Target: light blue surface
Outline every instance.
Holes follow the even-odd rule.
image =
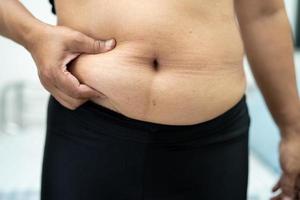
[[[31,190],[28,190],[24,191],[18,191],[4,192],[0,192],[0,200],[38,200],[39,198],[39,193],[40,192]]]
[[[280,139],[280,134],[279,130],[273,120],[261,94],[259,91],[251,92],[247,97],[247,102],[251,119],[250,132],[250,146],[251,150],[255,152],[259,157],[277,173],[280,173],[278,147]]]

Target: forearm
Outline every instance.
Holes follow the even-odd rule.
[[[245,20],[240,22],[241,31],[248,59],[256,82],[262,93],[275,122],[276,122],[279,127],[286,126],[291,123],[295,123],[296,119],[299,123],[300,115],[300,103],[296,83],[295,67],[293,57],[293,46],[291,29],[286,14],[285,9],[281,9],[275,12],[265,15],[252,20]]]
[[[40,21],[33,16],[19,1],[15,0],[0,0],[0,35],[1,35],[10,39],[27,48],[28,43],[33,42],[32,37],[33,32],[43,27],[45,24]]]

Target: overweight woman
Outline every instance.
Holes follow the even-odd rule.
[[[299,199],[300,177],[300,104],[296,84],[291,33],[283,0],[165,0],[137,1],[121,0],[115,1],[99,0],[73,1],[61,0],[51,1],[53,14],[57,14],[57,25],[51,25],[38,20],[18,0],[0,0],[0,34],[24,46],[30,53],[35,62],[41,83],[50,93],[48,111],[46,140],[43,161],[41,193],[41,200],[227,200],[245,200],[247,193],[248,171],[248,142],[250,119],[246,102],[246,81],[243,66],[243,55],[247,54],[255,78],[274,120],[280,130],[281,139],[279,147],[282,174],[272,191],[280,191],[271,199],[276,200]]]

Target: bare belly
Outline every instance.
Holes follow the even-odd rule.
[[[243,52],[240,36],[233,17],[229,13],[227,17],[212,16],[208,23],[204,22],[200,15],[197,22],[197,16],[185,16],[184,10],[178,13],[169,11],[167,4],[162,10],[153,12],[151,17],[147,15],[147,9],[138,19],[130,17],[128,13],[118,18],[123,22],[122,26],[119,21],[115,21],[116,14],[107,11],[105,20],[101,20],[103,16],[91,16],[87,13],[79,18],[68,17],[68,7],[62,0],[57,3],[58,24],[72,27],[95,38],[105,39],[113,37],[117,40],[117,46],[111,51],[105,53],[93,55],[83,54],[72,62],[69,66],[70,71],[82,82],[94,88],[104,94],[104,98],[90,99],[96,103],[132,118],[157,123],[176,125],[183,125],[199,123],[216,117],[229,109],[240,100],[246,89],[246,81],[242,64]],[[133,11],[140,13],[142,8],[133,7]],[[82,7],[76,9],[92,10],[92,7]],[[111,17],[111,25],[105,24]],[[66,11],[59,12],[65,6]],[[91,15],[97,15],[94,11]],[[197,1],[187,1],[192,3]],[[166,19],[161,19],[162,15]],[[91,20],[96,18],[100,20]]]

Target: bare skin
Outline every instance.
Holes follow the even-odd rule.
[[[41,81],[45,88],[63,104],[74,109],[89,99],[97,103],[133,118],[167,124],[190,124],[199,123],[215,117],[229,109],[238,101],[245,92],[246,84],[242,62],[245,49],[250,62],[252,71],[273,117],[281,132],[280,153],[280,162],[282,169],[282,174],[272,191],[282,190],[274,199],[279,200],[296,199],[300,189],[300,107],[295,78],[291,32],[282,0],[213,0],[161,1],[105,1],[91,0],[82,2],[76,1],[56,0],[58,22],[56,27],[44,24],[35,18],[17,1],[0,0],[0,33],[24,46],[32,55],[38,67]],[[107,51],[100,44],[97,50],[85,46],[95,46],[95,40],[104,41],[113,37],[117,43],[114,49]],[[58,76],[72,76],[73,86],[65,79]],[[72,50],[62,51],[62,47],[73,46]],[[52,50],[43,55],[39,50],[48,49]],[[67,65],[70,73],[63,67]],[[49,54],[54,58],[49,60]],[[86,91],[79,90],[84,87]]]
[[[92,98],[95,102],[132,118],[165,124],[178,125],[194,124],[212,119],[229,109],[241,99],[246,87],[246,82],[242,63],[243,59],[243,46],[236,21],[232,1],[205,1],[205,4],[194,1],[189,1],[184,4],[172,1],[164,1],[164,3],[143,1],[139,3],[95,1],[89,1],[83,5],[77,3],[71,4],[67,1],[57,0],[56,4],[58,25],[70,27],[93,37],[103,39],[110,37],[116,38],[117,46],[109,52],[103,54],[89,55],[82,55],[69,65],[71,73],[75,75],[81,82],[103,93],[105,98]],[[97,15],[93,12],[83,12],[88,10],[93,11],[97,6]]]

